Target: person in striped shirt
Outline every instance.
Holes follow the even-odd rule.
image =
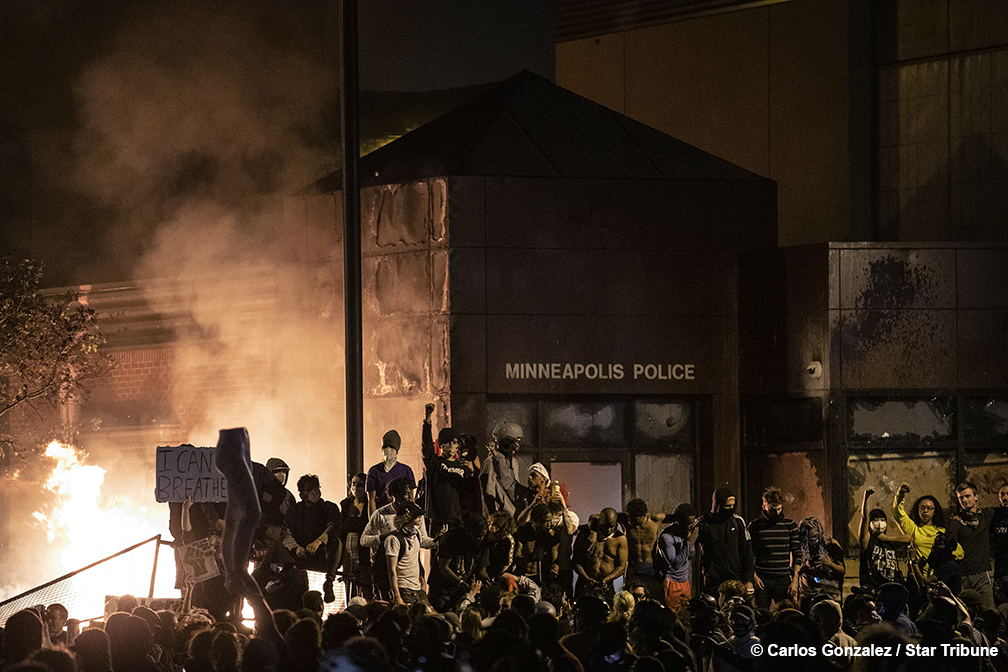
[[[800,548],[797,523],[783,515],[783,498],[779,489],[772,486],[765,489],[762,496],[762,514],[748,525],[755,562],[755,600],[758,607],[770,609],[788,598],[797,599],[799,570],[801,565]]]

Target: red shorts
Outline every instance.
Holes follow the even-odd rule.
[[[682,598],[689,600],[691,596],[690,586],[688,582],[680,582],[667,578],[664,581],[665,604],[674,611],[678,610]]]

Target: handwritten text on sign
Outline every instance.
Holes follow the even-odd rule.
[[[187,445],[173,447],[163,446],[157,448],[156,459],[156,481],[155,494],[157,502],[181,502],[189,498],[196,502],[212,502],[227,501],[227,484],[225,478],[217,469],[214,463],[215,448],[199,447]]]

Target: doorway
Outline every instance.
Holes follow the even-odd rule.
[[[623,466],[621,462],[575,462],[551,461],[550,470],[553,479],[558,481],[566,488],[568,508],[575,512],[583,523],[587,523],[589,516],[599,513],[603,508],[610,507],[618,511],[622,510],[623,476]]]

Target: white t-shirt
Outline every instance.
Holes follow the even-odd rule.
[[[402,531],[389,535],[384,542],[385,552],[387,556],[398,558],[396,570],[398,587],[413,590],[420,590],[422,586],[420,580],[419,554],[421,547],[420,539],[415,529],[407,533]]]

